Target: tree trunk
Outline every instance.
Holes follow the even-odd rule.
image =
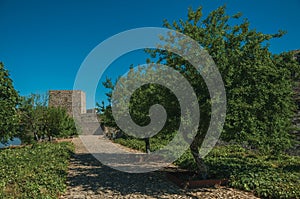
[[[202,179],[206,179],[208,174],[208,169],[204,162],[203,158],[200,156],[199,151],[199,145],[200,147],[203,141],[203,140],[202,136],[197,134],[195,137],[195,138],[190,146],[190,149],[197,166],[198,167],[196,172],[200,175]]]
[[[145,138],[144,141],[145,141],[145,145],[147,154],[150,154],[150,140],[149,139],[151,138]]]
[[[35,141],[39,141],[39,137],[38,137],[37,133],[34,132],[34,137]]]

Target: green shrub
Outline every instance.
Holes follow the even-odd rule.
[[[78,135],[76,128],[74,119],[67,114],[66,110],[62,108],[50,107],[49,107],[47,111],[48,111],[47,126],[47,132],[48,136],[61,137],[68,137],[76,135]]]
[[[228,178],[230,181],[228,186],[248,191],[253,191],[258,196],[264,198],[300,198],[300,157],[284,155],[274,156],[267,156],[248,150],[236,145],[231,146],[216,147],[204,158],[206,165],[210,167],[209,174],[210,178]],[[196,169],[196,165],[189,150],[174,163],[183,168],[192,169],[190,170]]]
[[[125,138],[118,138],[113,141],[115,142],[128,147],[134,149],[144,152],[145,152],[145,144],[144,140],[140,139],[137,139],[133,137],[128,136]],[[151,151],[155,151],[160,149],[167,145],[169,141],[167,140],[169,139],[162,139],[160,135],[159,136],[155,136],[150,139],[150,147]],[[169,133],[168,135],[170,135]]]

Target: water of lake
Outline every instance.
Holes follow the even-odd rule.
[[[13,146],[20,145],[21,144],[21,140],[18,138],[13,138],[13,140],[9,140],[8,143],[4,144],[0,143],[0,148],[3,148],[9,146]]]

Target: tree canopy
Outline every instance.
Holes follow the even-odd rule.
[[[10,77],[8,70],[5,69],[3,63],[0,62],[0,116],[0,142],[4,143],[15,136],[17,132],[18,125],[19,119],[17,112],[17,106],[19,102],[19,96],[18,92],[14,88],[12,79]]]
[[[188,19],[185,21],[180,19],[178,22],[169,23],[166,19],[164,22],[165,27],[178,31],[194,39],[202,46],[206,49],[214,60],[222,76],[226,90],[227,102],[227,114],[223,132],[221,137],[226,140],[234,140],[238,142],[246,144],[250,147],[259,148],[272,152],[281,151],[290,146],[289,133],[291,129],[291,120],[294,113],[295,105],[292,98],[293,92],[292,88],[294,79],[293,75],[299,71],[299,66],[293,58],[292,53],[283,53],[279,55],[275,55],[270,52],[268,41],[274,38],[278,38],[284,35],[284,30],[274,34],[265,34],[250,28],[250,23],[246,18],[240,23],[241,13],[232,16],[228,16],[225,11],[225,5],[216,10],[211,12],[208,17],[202,20],[202,9],[201,7],[194,11],[191,9],[188,10]],[[153,57],[158,57],[160,62],[164,63],[169,66],[181,71],[194,87],[198,95],[200,105],[205,110],[209,110],[207,103],[202,103],[210,99],[208,93],[204,94],[205,86],[201,77],[193,68],[189,63],[178,56],[166,51],[155,50],[151,52]]]
[[[28,97],[22,97],[18,109],[20,116],[19,132],[18,137],[21,138],[22,142],[29,143],[34,140],[38,141],[39,140],[47,137],[49,141],[54,137],[56,138],[73,136],[78,134],[75,126],[75,122],[73,118],[67,114],[67,112],[64,108],[58,107],[47,107],[48,98],[47,96],[43,96],[36,94],[32,94]]]
[[[227,15],[225,5],[209,13],[206,18],[202,19],[202,8],[188,10],[187,20],[180,19],[171,23],[165,19],[164,27],[183,33],[198,42],[212,57],[222,76],[226,91],[227,103],[226,119],[221,137],[224,141],[233,141],[249,148],[257,149],[266,153],[279,153],[291,146],[290,134],[295,106],[293,99],[293,83],[300,70],[299,64],[293,58],[292,53],[273,54],[269,49],[269,40],[281,37],[285,34],[284,30],[274,34],[265,34],[254,29],[250,29],[250,22],[246,19],[241,20],[241,13],[231,16]],[[201,75],[189,62],[178,55],[166,50],[152,49],[146,50],[157,63],[164,64],[178,71],[189,81],[197,95],[201,116],[198,132],[190,148],[202,174],[205,179],[206,168],[199,153],[199,149],[205,136],[210,121],[211,111],[211,99],[206,85]],[[150,85],[137,90],[131,101],[131,108],[137,108],[137,111],[131,111],[133,117],[138,124],[148,123],[145,117],[145,108],[161,95],[166,101],[162,100],[163,105],[167,105],[172,116],[180,114],[178,107],[170,105],[176,103],[176,99],[163,89]],[[115,85],[108,80],[104,85],[112,91]],[[166,43],[174,41],[174,38],[162,38]],[[110,121],[114,120],[108,113]],[[151,96],[154,92],[156,97]],[[111,92],[107,95],[111,97]],[[133,70],[129,74],[133,74]]]

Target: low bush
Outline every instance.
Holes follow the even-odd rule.
[[[115,142],[133,149],[140,150],[138,151],[146,152],[145,148],[145,144],[144,140],[140,139],[133,138],[129,137],[125,138],[119,138],[114,140],[114,142]],[[160,149],[164,147],[168,142],[168,140],[163,140],[159,138],[151,138],[150,141],[151,151],[155,151]]]
[[[264,198],[300,198],[300,157],[284,155],[274,156],[267,156],[248,150],[236,145],[231,146],[215,147],[204,159],[206,164],[209,168],[209,178],[229,178],[229,186],[248,191],[253,191],[255,195]],[[188,150],[174,163],[181,167],[192,170],[196,169],[196,165],[189,150]]]

